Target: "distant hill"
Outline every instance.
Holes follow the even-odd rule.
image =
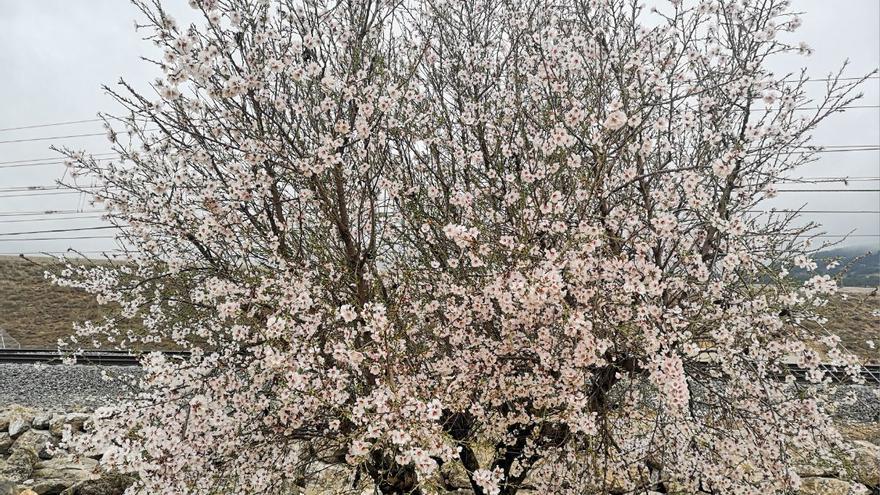
[[[805,270],[795,269],[791,272],[794,277],[800,279],[805,279],[817,273],[821,275],[829,274],[833,277],[840,277],[837,285],[849,287],[880,287],[880,252],[857,247],[845,247],[816,253],[812,258],[819,264],[816,272],[808,274]],[[838,261],[837,266],[828,271],[827,266],[834,261]]]
[[[55,348],[59,338],[70,336],[73,331],[73,321],[98,320],[109,311],[108,307],[99,305],[92,296],[82,291],[55,286],[43,277],[43,273],[53,265],[54,261],[48,258],[34,258],[32,262],[13,257],[0,256],[0,326],[23,347]]]
[[[73,332],[73,321],[98,320],[113,310],[107,306],[98,305],[92,296],[81,291],[53,286],[42,274],[55,265],[52,260],[45,258],[32,258],[31,262],[17,258],[0,256],[0,326],[23,347],[38,348],[54,348],[59,338],[69,337]],[[826,327],[827,331],[839,335],[847,348],[871,362],[880,362],[880,295],[868,289],[848,289],[833,298],[824,312],[828,320]],[[873,262],[864,259],[855,265],[859,278],[844,278],[849,284],[851,280],[863,280],[877,285],[877,255],[873,254]],[[838,250],[823,253],[823,257],[845,256],[851,259],[859,254],[851,251]],[[872,347],[868,340],[876,341],[877,348]],[[817,334],[825,334],[817,328]],[[170,346],[161,344],[165,349]],[[136,322],[129,323],[136,327]]]

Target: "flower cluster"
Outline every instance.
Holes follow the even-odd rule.
[[[542,493],[608,493],[703,489],[717,493],[768,493],[789,491],[798,482],[788,468],[790,450],[825,452],[834,447],[816,344],[841,365],[855,362],[835,339],[811,342],[801,322],[820,319],[825,297],[836,290],[833,280],[818,276],[798,285],[786,277],[788,268],[816,269],[801,239],[806,230],[787,214],[755,214],[779,177],[813,158],[806,142],[818,123],[851,101],[858,82],[835,81],[822,101],[809,102],[801,84],[771,74],[762,63],[770,54],[802,50],[777,38],[779,32],[796,28],[785,2],[675,1],[649,14],[622,0],[575,2],[467,0],[448,2],[191,0],[204,20],[180,27],[158,3],[138,0],[149,37],[164,50],[156,94],[138,94],[131,84],[113,93],[126,111],[112,137],[121,159],[109,162],[67,149],[73,174],[91,176],[101,185],[95,196],[118,225],[131,262],[118,265],[72,266],[54,279],[118,306],[120,317],[82,325],[73,348],[110,336],[121,348],[162,342],[192,351],[187,359],[147,356],[139,394],[101,413],[93,441],[113,446],[103,462],[139,477],[132,493],[269,493],[319,477],[329,464],[346,474],[353,492],[372,485],[385,493],[424,493],[444,483],[445,465],[457,464],[477,494],[509,494],[528,484]],[[779,377],[791,359],[813,370],[818,385],[797,390]],[[804,105],[823,109],[808,120],[795,111]]]

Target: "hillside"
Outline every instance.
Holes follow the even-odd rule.
[[[821,275],[827,274],[837,278],[840,286],[857,287],[875,287],[880,286],[880,252],[862,247],[846,247],[818,252],[812,257],[818,264],[816,272]],[[796,269],[791,272],[797,278],[804,279],[814,274]],[[828,269],[828,265],[833,262],[838,262],[835,267]]]
[[[109,312],[109,308],[98,305],[92,296],[83,292],[53,285],[43,277],[44,271],[51,266],[53,260],[45,258],[33,258],[33,263],[13,257],[0,257],[0,326],[23,347],[51,348],[57,346],[57,339],[71,335],[74,321],[79,321],[99,319]]]
[[[18,258],[0,257],[0,327],[24,347],[41,348],[54,347],[58,339],[71,335],[74,321],[97,319],[110,312],[110,308],[98,305],[89,295],[79,291],[55,286],[44,278],[43,272],[52,266],[51,260],[35,258],[30,262]],[[827,328],[841,337],[846,346],[870,362],[880,362],[880,349],[872,349],[865,341],[872,340],[880,347],[880,296],[869,289],[847,289],[834,298],[826,313],[828,319]]]

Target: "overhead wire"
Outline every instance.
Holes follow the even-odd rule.
[[[56,222],[76,220],[90,220],[101,219],[106,215],[100,214],[102,215],[92,215],[72,216],[57,218],[34,218],[12,219],[0,219],[0,224],[24,223],[45,222]]]
[[[59,163],[63,163],[59,161],[59,156],[53,157],[39,158],[29,159],[25,159],[8,161],[4,161],[0,162],[0,165],[9,164],[15,164],[31,162],[40,162],[48,160],[53,160]],[[88,155],[93,157],[97,156],[118,155],[114,152],[105,152],[103,153],[95,153]]]
[[[67,210],[41,210],[19,211],[14,211],[0,212],[0,217],[21,216],[59,215],[79,214],[88,213],[108,213],[103,210],[94,210],[69,209]]]
[[[5,132],[38,128],[42,128],[87,123],[102,122],[103,119],[96,118],[94,119],[89,119],[68,121],[51,123],[41,124],[24,125],[15,127],[0,128],[0,132]]]
[[[108,226],[100,226],[64,229],[53,229],[29,231],[9,232],[0,232],[0,236],[5,236],[26,235],[37,234],[60,233],[64,232],[87,231],[113,229],[117,229],[118,227],[110,225]]]
[[[0,239],[0,242],[30,241],[40,241],[63,240],[82,240],[105,239],[115,239],[115,236],[82,236],[76,237],[47,237],[25,238],[4,238]]]
[[[0,141],[0,144],[8,144],[28,142],[46,141],[53,140],[75,138],[101,136],[107,136],[111,131],[104,131],[106,132],[94,133],[90,133],[69,135],[53,136],[7,140]],[[114,131],[113,134],[130,134],[135,133],[132,131]],[[145,129],[137,132],[152,132],[159,129]]]

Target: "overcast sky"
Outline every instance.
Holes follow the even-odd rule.
[[[99,86],[114,83],[123,75],[129,81],[144,83],[157,76],[154,68],[138,59],[142,55],[154,55],[153,46],[141,40],[134,30],[135,9],[125,0],[0,0],[0,129],[23,126],[94,118],[97,112],[119,109]],[[844,59],[850,59],[849,76],[861,75],[880,66],[880,0],[792,0],[796,9],[804,11],[804,25],[796,34],[816,51],[811,57],[780,61],[778,68],[789,70],[805,65],[811,77],[823,77],[838,68]],[[20,186],[51,185],[64,174],[63,164],[11,168],[7,162],[56,157],[49,144],[68,145],[96,153],[108,152],[109,144],[103,136],[11,143],[5,141],[102,132],[97,122],[71,125],[0,132],[0,189]],[[59,221],[8,222],[25,218],[2,216],[14,212],[88,208],[77,195],[51,195],[40,197],[9,197],[13,193],[0,192],[0,253],[61,251],[69,247],[90,251],[113,248],[113,241],[102,239],[12,241],[1,233],[98,226],[97,219],[76,216]],[[880,109],[855,109],[831,118],[815,135],[815,145],[877,145],[880,140]],[[783,193],[770,206],[789,208],[807,204],[809,210],[880,210],[880,193]],[[803,170],[802,175],[880,177],[880,151],[826,153],[820,161]],[[849,244],[876,250],[880,247],[880,215],[874,214],[817,214],[804,217],[822,223],[829,234],[856,232]],[[865,86],[862,105],[880,105],[880,81],[874,79]],[[192,14],[185,0],[168,0],[169,10],[183,18]],[[21,238],[108,235],[107,231],[16,236]],[[850,189],[878,189],[880,182],[851,182]],[[843,188],[843,184],[827,184],[819,189]]]

